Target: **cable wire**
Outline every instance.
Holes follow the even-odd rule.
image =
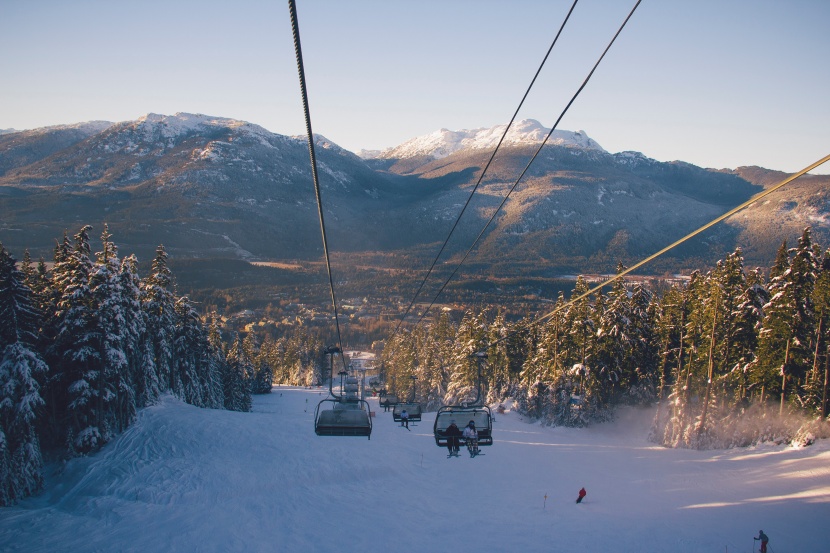
[[[561,113],[551,129],[521,173],[481,231],[476,239],[439,290],[416,324],[420,323],[434,305],[440,295],[458,271],[482,237],[529,169],[531,165],[538,156],[571,106],[586,86],[599,65],[614,43],[632,16],[642,0],[638,0],[617,31],[581,85]]]
[[[389,339],[390,342],[397,334],[402,324],[408,315],[441,256],[445,250],[451,237],[456,229],[461,219],[483,179],[485,174],[490,166],[531,90],[578,2],[578,0],[574,1],[534,76],[509,122],[499,140],[487,163],[483,169],[478,179],[444,242],[412,299]]]
[[[328,277],[335,321],[337,341],[341,352],[343,351],[342,340],[339,322],[336,297],[329,254],[322,202],[315,151],[306,83],[300,37],[299,26],[296,9],[295,0],[289,0],[289,6],[301,91],[312,173],[322,237],[322,242]],[[345,362],[345,355],[340,355],[344,370],[346,369]]]
[[[745,202],[730,210],[692,232],[632,266],[622,271],[613,277],[564,303],[560,306],[520,328],[509,333],[503,337],[487,344],[484,349],[488,348],[502,342],[551,318],[561,310],[599,291],[606,286],[652,261],[677,246],[769,195],[801,176],[830,160],[830,153],[828,155],[777,184],[765,191],[754,196]]]

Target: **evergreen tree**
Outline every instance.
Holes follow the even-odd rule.
[[[785,242],[779,249],[774,265],[770,272],[769,294],[771,299],[764,307],[764,317],[759,340],[757,362],[752,372],[755,380],[766,393],[777,392],[782,410],[788,399],[804,401],[796,384],[808,374],[812,366],[814,330],[814,315],[812,303],[812,296],[818,270],[811,241],[809,229],[805,229],[797,247],[791,251],[787,250]],[[788,394],[790,386],[796,393]]]
[[[474,354],[482,351],[485,345],[487,330],[485,320],[486,314],[467,311],[459,326],[455,341],[451,359],[450,378],[444,400],[444,405],[455,405],[472,402],[479,396],[478,379],[478,365]],[[486,397],[487,390],[483,388],[480,392],[482,398]]]
[[[175,305],[176,320],[175,325],[173,363],[170,370],[176,375],[175,380],[181,383],[179,397],[187,403],[202,407],[208,403],[206,398],[208,382],[202,374],[209,370],[208,359],[204,352],[208,347],[208,338],[198,315],[186,296],[178,299]]]
[[[155,368],[155,362],[152,353],[152,344],[148,337],[147,328],[148,317],[142,306],[142,285],[137,269],[138,261],[134,254],[121,259],[119,275],[121,291],[121,309],[124,319],[122,343],[127,363],[130,386],[133,394],[119,392],[118,409],[120,420],[131,421],[137,409],[146,406],[157,398],[161,392],[161,386]]]
[[[576,364],[588,365],[593,362],[596,328],[596,322],[594,316],[595,311],[588,297],[583,297],[590,288],[586,280],[580,275],[577,279],[570,301],[572,302],[565,316],[565,328],[567,332],[564,342],[562,362],[563,367],[570,367]]]
[[[36,429],[37,420],[44,403],[40,393],[38,378],[42,378],[49,369],[34,348],[37,341],[36,334],[40,325],[40,316],[33,304],[31,291],[25,284],[25,275],[16,268],[14,259],[0,243],[0,506],[9,504],[38,491],[43,485],[41,449]]]
[[[57,305],[57,335],[52,349],[57,359],[55,383],[64,384],[58,391],[57,410],[61,419],[58,424],[67,431],[60,433],[67,438],[67,446],[70,452],[84,454],[99,448],[110,438],[107,428],[103,427],[103,415],[99,408],[98,395],[102,387],[103,365],[101,350],[102,337],[95,311],[95,302],[89,285],[93,267],[90,257],[89,226],[85,226],[74,236],[75,244],[72,252],[56,264],[54,270],[54,285],[60,296]]]
[[[103,371],[97,382],[98,388],[95,395],[97,403],[96,410],[99,414],[98,426],[104,428],[105,435],[121,431],[131,424],[134,412],[124,412],[118,408],[125,404],[134,404],[134,390],[125,351],[125,329],[127,325],[123,308],[124,306],[120,275],[120,263],[117,256],[117,249],[111,238],[106,224],[102,236],[102,251],[96,254],[96,262],[90,278],[90,288],[99,339],[98,347]]]
[[[250,384],[245,375],[251,372],[249,368],[250,362],[244,352],[241,339],[238,335],[235,341],[227,353],[227,361],[223,378],[224,397],[225,401],[224,405],[226,409],[234,411],[251,411],[251,389]]]
[[[445,397],[449,380],[449,370],[452,364],[453,346],[457,330],[446,313],[441,313],[430,326],[427,340],[425,345],[426,351],[422,358],[421,366],[424,392],[420,399],[424,406],[425,410],[436,410],[443,405],[443,398]]]
[[[599,295],[595,306],[596,326],[596,347],[592,365],[595,369],[598,378],[592,388],[596,392],[593,396],[598,405],[606,406],[610,403],[612,394],[619,389],[629,385],[631,376],[627,361],[627,355],[632,350],[631,321],[628,294],[621,280],[614,281],[611,291],[606,299]]]
[[[790,360],[787,370],[794,386],[792,398],[801,407],[805,406],[804,390],[798,385],[806,380],[812,369],[817,325],[813,299],[814,290],[820,267],[820,261],[817,257],[812,243],[811,230],[808,226],[803,232],[796,247],[792,252],[792,261],[790,267],[789,279],[795,310],[792,321],[792,336],[790,346]]]
[[[152,362],[159,385],[160,390],[170,390],[179,397],[183,397],[182,384],[178,374],[172,369],[173,362],[176,318],[175,311],[175,299],[171,290],[172,276],[167,263],[168,256],[162,245],[157,248],[150,275],[142,282],[142,296],[143,308],[147,316],[147,330],[151,347],[151,358],[147,360]],[[154,401],[155,397],[150,396],[147,401]]]
[[[815,334],[813,340],[813,353],[812,366],[809,377],[805,385],[805,405],[823,419],[827,416],[827,392],[828,372],[830,372],[830,248],[824,252],[817,273],[813,290],[812,302],[815,314]]]
[[[676,330],[678,343],[676,352],[673,356],[676,361],[671,378],[674,382],[668,400],[671,410],[663,431],[660,443],[671,447],[688,446],[692,438],[691,432],[696,403],[695,399],[699,396],[699,389],[696,384],[697,380],[691,377],[698,366],[695,362],[696,352],[702,331],[700,321],[701,306],[706,293],[704,280],[696,271],[691,274],[686,287],[674,301],[674,308],[677,314],[672,318],[677,325]]]
[[[225,355],[218,324],[218,317],[215,312],[208,315],[207,330],[207,341],[205,353],[207,360],[206,371],[203,375],[206,389],[205,406],[210,408],[221,409],[224,405],[223,376],[226,370]]]
[[[511,350],[511,342],[507,339],[510,329],[503,312],[499,311],[496,315],[494,320],[488,329],[488,343],[493,345],[487,351],[488,357],[484,379],[487,383],[488,392],[486,399],[488,403],[502,401],[506,396],[509,388],[511,363],[510,364]]]
[[[273,370],[264,357],[258,356],[256,363],[256,371],[252,385],[252,394],[266,394],[270,393],[273,385]]]
[[[635,283],[629,301],[629,314],[630,318],[629,329],[629,350],[627,354],[627,379],[629,383],[626,393],[630,400],[636,404],[650,404],[659,398],[657,392],[660,380],[659,368],[659,340],[655,328],[656,315],[658,308],[656,298],[640,283]]]

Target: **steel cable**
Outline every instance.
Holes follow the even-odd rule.
[[[577,4],[578,0],[574,1],[560,27],[520,102],[504,131],[472,190],[454,223],[447,237],[436,256],[412,299],[389,339],[390,342],[397,334],[402,324],[408,315],[441,256],[445,250],[451,237],[452,236],[491,164],[531,90]],[[422,320],[422,316],[418,323]]]
[[[306,128],[308,139],[308,145],[312,171],[313,181],[316,198],[322,238],[322,242],[328,277],[335,322],[337,342],[342,352],[343,350],[336,297],[329,254],[322,201],[317,166],[306,83],[300,37],[299,27],[296,9],[295,0],[289,0],[289,8],[292,26],[293,36],[299,76]],[[345,371],[345,356],[341,355],[341,360]]]

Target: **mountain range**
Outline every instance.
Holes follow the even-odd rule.
[[[163,243],[173,258],[229,258],[251,261],[319,260],[322,254],[321,235],[306,138],[276,134],[248,122],[179,112],[173,116],[150,114],[133,121],[81,123],[0,134],[0,241],[18,257],[24,248],[49,260],[55,243],[65,231],[72,235],[82,224],[93,224],[95,235],[106,222],[121,251],[150,259],[157,245]],[[639,152],[608,153],[584,132],[555,131],[529,167],[528,163],[549,131],[534,120],[517,121],[480,183],[441,260],[447,261],[466,252],[524,169],[524,175],[464,265],[466,271],[505,276],[610,271],[620,261],[629,264],[661,248],[783,179],[786,174],[764,168],[706,169],[682,162],[659,162]],[[434,258],[479,179],[503,130],[504,126],[455,132],[443,129],[380,152],[351,153],[318,134],[315,139],[322,199],[330,250],[345,258],[381,258],[391,267],[425,269]],[[749,264],[768,265],[784,238],[792,245],[805,226],[813,226],[816,242],[830,247],[830,176],[807,175],[687,243],[650,267],[654,273],[702,268],[741,245]]]

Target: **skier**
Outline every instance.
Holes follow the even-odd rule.
[[[583,499],[587,494],[587,493],[584,487],[582,487],[579,491],[577,500],[576,501],[577,504],[581,503]]]
[[[759,536],[752,539],[756,541],[760,541],[760,553],[767,553],[767,546],[769,539],[767,535],[762,531],[764,530],[759,530]]]
[[[468,424],[465,428],[463,432],[463,437],[465,438],[467,447],[470,454],[470,457],[474,457],[478,452],[478,434],[476,429],[474,420],[470,420]]]
[[[448,457],[451,456],[458,456],[459,448],[459,439],[462,435],[462,433],[455,423],[457,422],[453,419],[444,434],[447,436],[447,446],[449,453]]]
[[[408,412],[404,409],[401,413],[401,425],[409,430],[408,427],[408,421],[409,417]]]

